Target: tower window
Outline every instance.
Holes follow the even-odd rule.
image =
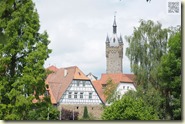
[[[115,43],[115,38],[113,38],[113,42]]]

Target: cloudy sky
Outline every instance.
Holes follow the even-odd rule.
[[[110,36],[112,35],[112,27],[114,16],[116,10],[117,31],[118,35],[122,35],[123,39],[125,35],[131,35],[133,32],[133,27],[139,26],[139,19],[158,21],[165,27],[180,25],[181,23],[181,17],[178,13],[173,15],[167,13],[167,0],[151,0],[151,2],[146,2],[146,0],[33,0],[35,4],[40,17],[40,23],[41,27],[40,32],[47,31],[49,36],[50,43],[49,48],[53,50],[46,62],[44,67],[48,67],[50,65],[54,65],[58,67],[78,66],[85,74],[92,73],[100,78],[101,74],[106,72],[105,42],[107,34]],[[125,55],[125,50],[128,45],[124,38],[124,46],[123,69],[123,73],[131,73],[130,68],[129,59]]]

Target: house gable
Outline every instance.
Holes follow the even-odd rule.
[[[48,76],[45,82],[49,87],[47,89],[49,92],[51,99],[52,104],[64,103],[67,104],[67,103],[74,104],[83,104],[83,102],[85,103],[88,104],[97,104],[102,103],[102,101],[100,97],[98,95],[92,84],[92,83],[88,77],[86,77],[84,73],[76,66],[71,66],[73,67],[63,68],[57,69],[57,70],[49,75]],[[76,96],[77,94],[77,99],[76,97],[74,101],[74,96]],[[77,84],[78,83],[80,84]],[[91,99],[88,99],[89,98]],[[85,100],[85,102],[84,101]]]
[[[106,96],[105,98],[103,91],[104,93],[104,89],[103,86],[107,84],[108,79],[112,79],[114,81],[112,82],[118,85],[117,87],[117,91],[121,89],[118,87],[126,85],[124,86],[127,86],[127,84],[130,88],[135,89],[134,82],[132,79],[134,79],[133,77],[135,76],[132,74],[126,74],[118,73],[116,74],[102,74],[100,80],[94,81],[93,80],[93,84],[99,95],[105,104],[106,102]],[[127,90],[128,92],[127,88],[126,91],[121,91],[121,95],[120,93],[121,97]]]

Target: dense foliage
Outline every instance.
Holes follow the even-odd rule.
[[[110,106],[106,107],[102,115],[102,119],[105,120],[156,120],[158,119],[158,115],[153,111],[152,107],[148,106],[143,99],[139,98],[132,97],[125,95],[124,95],[121,100],[119,100],[115,102]]]
[[[0,119],[5,120],[27,120],[30,112],[34,109],[35,106],[31,100],[36,99],[40,102],[39,96],[45,93],[45,82],[46,74],[45,70],[43,66],[45,61],[48,57],[48,56],[51,51],[48,47],[49,42],[47,32],[39,33],[39,28],[40,28],[38,16],[37,12],[34,7],[32,0],[1,0],[0,3],[0,78]]]
[[[160,88],[164,98],[163,108],[165,112],[165,118],[170,119],[180,120],[182,115],[182,109],[181,105],[182,95],[181,89],[182,85],[181,79],[182,77],[181,66],[182,68],[181,59],[181,30],[180,28],[176,28],[178,29],[175,34],[172,34],[169,40],[168,45],[168,53],[162,57],[161,63],[159,67],[160,86]]]
[[[139,28],[134,28],[134,32],[132,36],[127,36],[126,39],[129,44],[129,46],[126,51],[126,54],[129,58],[131,62],[131,67],[132,71],[136,76],[136,84],[142,87],[143,93],[139,92],[137,93],[144,97],[146,102],[148,101],[149,105],[153,106],[154,109],[158,110],[160,119],[181,119],[181,79],[181,31],[179,26],[175,27],[171,27],[167,29],[162,29],[162,25],[159,23],[155,24],[152,20],[147,21],[141,20]],[[152,99],[146,99],[150,97],[146,95],[149,91],[151,96],[155,96],[154,99],[160,99],[158,104],[154,104]],[[159,94],[156,97],[156,91]]]
[[[46,100],[50,100],[50,98],[46,98],[48,97],[44,98],[45,100],[46,101],[41,101],[43,102],[33,104],[33,108],[35,109],[29,111],[27,120],[58,120],[59,118],[59,110],[58,112],[57,108],[50,104],[50,102]]]
[[[61,113],[61,120],[78,120],[78,118],[79,112],[69,110],[62,108]]]
[[[158,71],[156,67],[158,66],[161,60],[161,58],[166,52],[168,37],[168,29],[162,29],[162,25],[158,22],[156,24],[152,21],[151,20],[147,21],[141,20],[140,22],[140,26],[136,28],[134,28],[134,33],[130,36],[126,36],[126,40],[129,44],[129,46],[126,50],[126,54],[130,60],[131,64],[131,71],[137,76],[136,81],[137,85],[142,85],[145,90],[147,90],[150,83],[157,88],[158,86],[159,81],[157,76]]]
[[[117,100],[118,94],[116,91],[117,85],[111,78],[109,78],[106,83],[103,93],[106,99],[107,103],[111,103]]]

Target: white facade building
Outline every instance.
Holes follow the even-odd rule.
[[[49,93],[52,104],[57,105],[63,104],[72,105],[80,104],[83,105],[98,105],[102,103],[103,103],[96,90],[92,84],[91,80],[77,67],[75,66],[66,68],[62,68],[58,69],[53,67],[47,69],[54,71],[47,77],[45,84],[46,83],[48,86],[48,93]]]
[[[91,81],[87,80],[73,80],[72,82],[67,89],[60,100],[60,103],[65,104],[98,104],[102,103],[93,86],[92,85]]]
[[[94,85],[99,95],[103,101],[106,105],[111,105],[107,103],[106,98],[103,92],[104,92],[105,86],[106,88],[107,82],[108,80],[112,79],[113,83],[117,84],[116,91],[118,95],[118,99],[120,99],[127,91],[132,90],[136,91],[136,88],[134,82],[134,75],[132,74],[128,74],[119,73],[115,74],[102,74],[100,80],[94,81],[93,80],[93,85]]]
[[[136,89],[133,83],[130,83],[120,82],[117,87],[116,89],[116,93],[117,91],[120,96],[118,97],[121,98],[127,91],[132,90],[136,91]]]

